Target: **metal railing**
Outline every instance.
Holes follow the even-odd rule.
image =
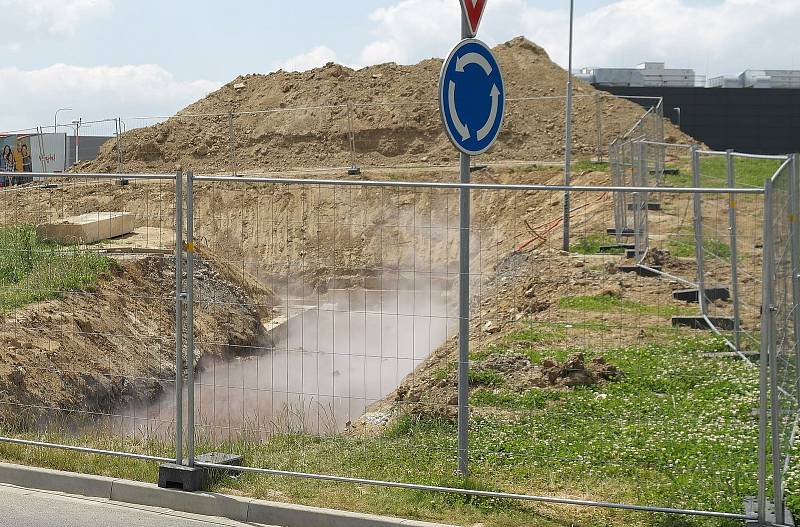
[[[634,238],[635,264],[647,271],[675,280],[684,286],[706,292],[697,297],[698,313],[709,327],[723,337],[733,351],[740,354],[759,346],[758,328],[761,288],[760,250],[762,233],[756,228],[763,212],[763,205],[759,200],[733,195],[708,198],[696,193],[691,201],[670,203],[669,210],[662,210],[662,203],[643,194],[617,193],[615,197],[615,229],[621,242],[626,236]],[[636,183],[657,172],[652,168],[655,163],[647,160],[649,146],[657,146],[679,163],[687,160],[688,166],[672,169],[673,178],[667,177],[652,183],[662,185],[674,185],[672,181],[689,182],[694,187],[719,187],[760,189],[760,185],[748,183],[747,178],[753,178],[750,165],[736,165],[742,161],[762,161],[776,166],[759,166],[758,182],[766,180],[779,165],[787,161],[787,156],[761,156],[728,152],[705,151],[692,145],[653,144],[649,141],[641,140],[612,145],[611,166],[617,181]],[[678,215],[685,221],[679,232],[658,232],[657,226],[669,214]],[[659,264],[665,258],[672,257],[674,270],[668,270]],[[632,179],[624,179],[620,167],[632,166]],[[652,254],[653,250],[676,254]],[[678,259],[692,257],[695,263]],[[690,176],[679,175],[688,169]],[[750,319],[744,328],[743,319]]]
[[[1,443],[162,462],[176,459],[173,442],[151,442],[152,435],[175,429],[174,404],[154,404],[147,395],[171,390],[178,379],[174,369],[161,366],[181,348],[169,302],[175,297],[168,280],[154,279],[170,271],[180,252],[174,212],[181,201],[174,184],[181,181],[180,174],[133,174],[127,199],[116,200],[118,174],[31,173],[37,183],[0,190],[0,236],[2,327],[4,341],[22,354],[5,355],[3,364],[13,372],[3,382],[6,395],[0,403]],[[125,276],[137,276],[145,271],[154,272],[150,286],[138,290]],[[125,240],[106,240],[111,233],[130,234],[136,225],[136,250]],[[96,203],[109,203],[113,211],[98,210]],[[72,229],[63,221],[72,217]]]

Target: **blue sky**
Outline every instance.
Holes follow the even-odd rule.
[[[239,74],[314,67],[331,60],[358,67],[384,61],[415,62],[426,57],[445,55],[458,36],[458,0],[242,0],[235,2],[199,0],[0,0],[4,21],[0,52],[0,98],[5,102],[0,117],[0,129],[8,130],[52,122],[53,109],[66,105],[76,108],[74,114],[90,119],[108,116],[159,115],[172,113]],[[800,52],[794,29],[800,26],[800,0],[577,0],[575,66],[629,66],[646,60],[664,61],[676,67],[693,67],[700,75],[733,74],[747,68],[800,68]],[[568,0],[489,0],[480,37],[492,45],[522,34],[541,45],[563,66],[566,61]]]

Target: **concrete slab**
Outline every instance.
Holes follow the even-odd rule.
[[[104,249],[107,254],[174,254],[174,246],[175,234],[174,229],[143,226],[137,226],[134,231],[118,237],[102,241],[98,245]]]
[[[757,498],[753,496],[749,496],[744,498],[745,514],[747,515],[758,516],[758,502]],[[768,525],[775,525],[775,506],[772,500],[768,499],[766,504],[765,519]],[[795,525],[794,519],[787,507],[784,512],[784,525],[790,527],[794,527]],[[756,527],[760,525],[757,521],[754,520],[746,522],[746,526]]]
[[[223,517],[243,522],[247,521],[249,505],[248,500],[214,493],[202,492],[190,492],[161,488],[153,484],[123,480],[118,479],[113,482],[110,500],[148,506],[163,507],[179,511],[211,516]]]
[[[63,244],[86,243],[92,243],[102,240],[120,236],[134,231],[134,214],[129,212],[92,212],[62,219],[55,222],[37,226],[37,234],[43,239]]]

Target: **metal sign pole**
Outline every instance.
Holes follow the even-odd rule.
[[[468,405],[469,389],[469,321],[470,285],[469,281],[470,247],[470,189],[461,187],[459,212],[460,216],[459,293],[459,353],[458,376],[458,469],[460,474],[465,477],[469,476],[468,457],[468,443],[469,409]],[[460,183],[470,183],[470,162],[471,156],[462,152],[460,156]],[[466,13],[462,13],[462,28],[461,33],[462,39],[470,38],[471,35]]]

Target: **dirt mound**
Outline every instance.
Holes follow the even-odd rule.
[[[34,304],[3,318],[0,333],[0,401],[5,409],[20,404],[31,405],[39,409],[41,416],[27,407],[24,420],[37,420],[51,410],[110,413],[120,408],[154,401],[173,385],[175,353],[174,328],[174,261],[160,256],[149,256],[142,259],[122,262],[112,274],[101,279],[96,291],[67,293],[63,299]],[[219,272],[199,258],[195,270],[196,298],[214,297],[215,302],[198,302],[196,312],[197,356],[240,354],[262,333],[259,315],[246,301],[247,294],[243,288],[223,278]],[[3,414],[5,421],[15,418]]]
[[[441,128],[437,99],[437,86],[442,60],[430,58],[415,65],[382,64],[355,70],[333,63],[302,73],[279,72],[241,76],[162,123],[124,133],[122,146],[125,171],[171,171],[179,164],[203,173],[231,170],[231,155],[238,169],[285,169],[289,167],[347,166],[351,161],[349,130],[353,131],[358,163],[369,166],[453,162],[457,156]],[[563,156],[564,108],[565,71],[550,60],[545,50],[520,36],[494,49],[505,74],[508,101],[504,130],[495,147],[485,157],[494,160],[553,160]],[[575,154],[586,157],[596,153],[598,109],[602,117],[602,136],[604,146],[630,129],[645,112],[639,105],[607,95],[598,100],[594,95],[603,93],[578,80],[575,84]],[[96,161],[84,165],[81,170],[116,171],[118,158],[114,141],[109,141],[102,149]],[[692,141],[667,123],[666,136],[678,141]],[[241,114],[230,120],[229,112]]]
[[[558,386],[569,387],[594,385],[606,381],[614,381],[620,379],[624,374],[620,369],[609,363],[601,356],[596,357],[586,366],[584,353],[574,353],[562,364],[554,359],[546,359],[541,366],[541,379],[548,386]]]

